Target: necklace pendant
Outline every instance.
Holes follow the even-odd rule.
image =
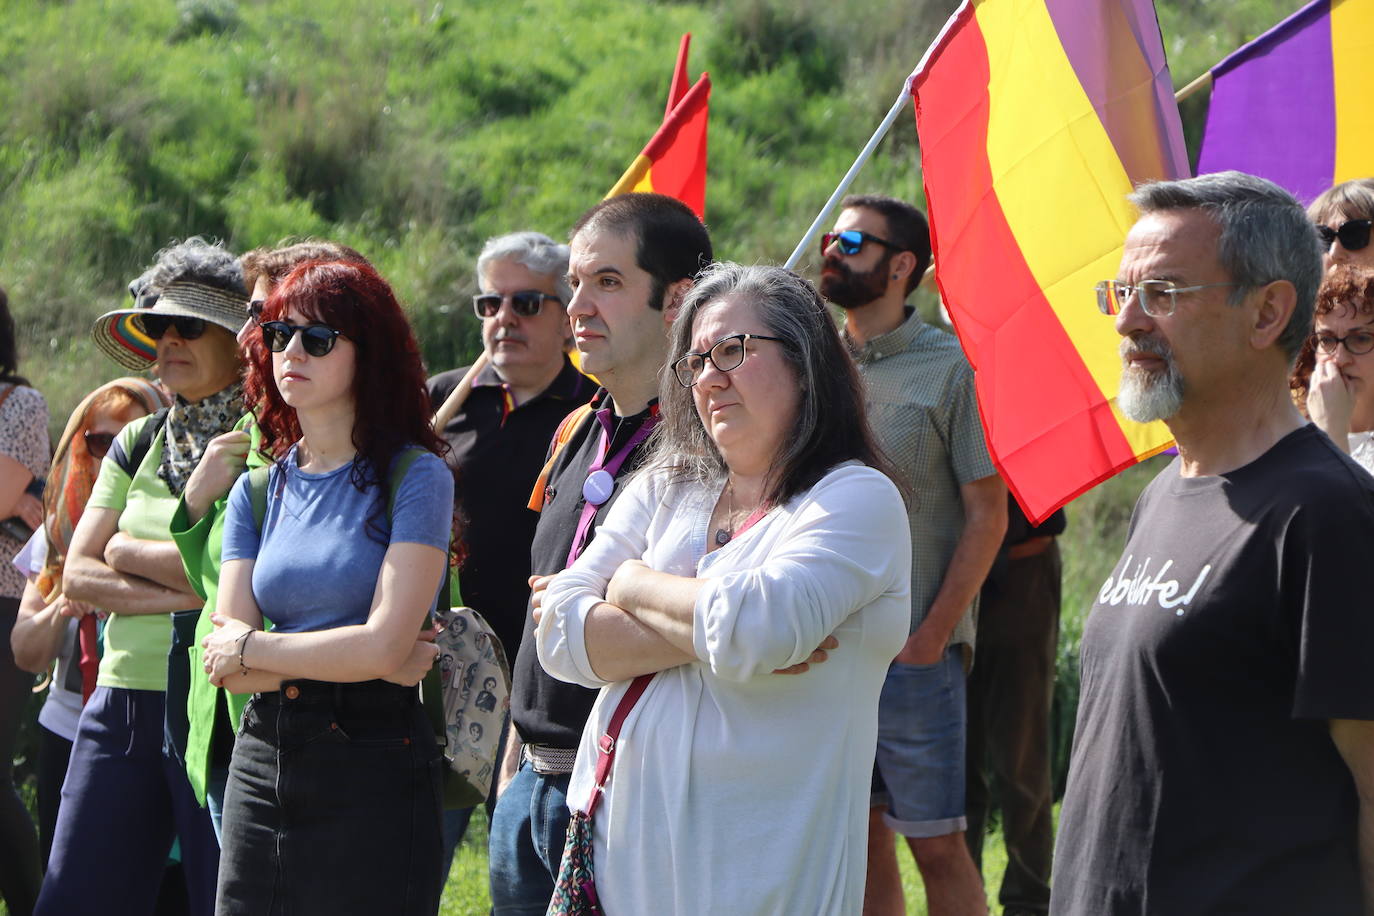
[[[715,534],[715,542],[717,546],[723,546],[731,540],[732,534],[724,528],[718,528]]]

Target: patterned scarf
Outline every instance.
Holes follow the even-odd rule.
[[[158,475],[167,485],[172,494],[179,497],[211,439],[230,430],[245,412],[241,382],[236,382],[228,387],[196,403],[190,403],[178,395],[167,418],[164,446]]]
[[[62,575],[67,553],[74,531],[92,491],[99,465],[95,460],[73,460],[72,443],[90,425],[92,407],[97,399],[111,389],[121,389],[130,395],[148,415],[168,404],[166,394],[145,379],[126,377],[106,383],[86,396],[72,413],[58,442],[48,476],[44,494],[45,531],[47,542],[46,562],[35,583],[46,603],[55,600],[63,588]],[[81,618],[79,667],[81,675],[83,700],[89,696],[94,687],[99,658],[96,619],[92,614]]]

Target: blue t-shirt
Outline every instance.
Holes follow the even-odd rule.
[[[221,560],[255,559],[252,581],[254,597],[261,612],[279,632],[310,632],[366,622],[388,543],[374,539],[386,530],[387,483],[361,491],[351,482],[352,462],[322,475],[302,472],[297,465],[297,451],[293,447],[282,463],[273,466],[269,475],[267,509],[262,534],[255,524],[246,474],[236,482],[228,499]],[[419,543],[448,551],[453,507],[453,477],[442,459],[427,452],[413,461],[397,491],[392,511],[389,543]],[[284,472],[286,486],[277,492]]]

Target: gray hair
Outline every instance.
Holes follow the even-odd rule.
[[[1296,198],[1269,180],[1236,171],[1227,171],[1180,180],[1151,182],[1140,185],[1128,198],[1143,214],[1161,211],[1199,209],[1213,217],[1220,229],[1217,251],[1218,261],[1237,285],[1228,300],[1236,306],[1254,289],[1279,279],[1293,284],[1297,300],[1292,316],[1276,342],[1292,364],[1311,330],[1316,293],[1322,277],[1321,246],[1312,224]]]
[[[705,483],[722,479],[728,468],[697,413],[691,390],[679,385],[672,365],[691,350],[694,323],[701,313],[729,299],[742,299],[754,305],[765,333],[778,339],[786,363],[794,373],[800,396],[792,431],[771,466],[768,502],[778,505],[809,488],[836,464],[853,458],[888,472],[868,429],[862,384],[833,319],[814,287],[799,275],[780,267],[750,266],[721,261],[706,268],[685,298],[673,326],[670,354],[660,381],[661,424],[656,428],[646,467],[668,469],[681,476]]]
[[[494,237],[486,241],[477,260],[477,273],[480,281],[485,275],[487,266],[495,261],[502,260],[514,261],[523,265],[533,272],[550,278],[565,308],[571,300],[573,294],[567,280],[569,266],[570,250],[568,245],[559,243],[544,234],[533,231],[521,231]]]
[[[1325,224],[1335,217],[1343,215],[1347,219],[1367,219],[1374,218],[1374,178],[1363,178],[1346,181],[1333,186],[1320,194],[1309,206],[1307,212],[1310,219],[1315,223]]]
[[[210,243],[199,237],[191,237],[158,252],[154,265],[130,285],[130,291],[142,308],[142,299],[154,293],[159,294],[172,282],[190,282],[219,289],[246,299],[248,294],[238,258],[218,243]]]

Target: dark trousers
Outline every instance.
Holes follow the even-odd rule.
[[[968,684],[969,717],[966,838],[975,863],[981,864],[982,843],[993,795],[1000,806],[1008,862],[999,897],[1002,906],[1047,913],[1053,836],[1049,739],[1050,709],[1054,683],[1061,594],[1061,562],[1057,543],[1038,555],[1009,561],[1003,571],[983,588],[979,614],[976,659]]]
[[[162,692],[99,687],[84,706],[64,783],[51,856],[35,913],[53,916],[91,912],[145,916],[154,910],[174,836],[178,837],[191,913],[197,916],[211,913],[219,855],[208,812],[198,805],[183,769],[163,755],[164,701]]]
[[[17,739],[34,681],[33,675],[17,668],[10,645],[10,637],[17,615],[19,599],[0,597],[0,894],[11,914],[28,914],[32,909],[41,877],[38,838],[28,811],[16,790],[13,778],[13,762]]]
[[[51,850],[60,803],[60,797],[73,743],[59,735],[40,725],[39,730],[40,737],[37,774],[37,801],[42,861],[46,864]]]
[[[223,814],[223,848],[216,911],[223,916],[306,916],[323,913],[385,913],[391,916],[432,916],[438,909],[441,890],[441,768],[444,764],[416,690],[376,681],[357,685],[299,681],[286,683],[281,691],[255,696],[247,708],[231,761]]]

